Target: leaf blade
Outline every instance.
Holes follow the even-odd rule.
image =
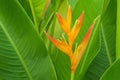
[[[119,74],[120,70],[119,65],[120,67],[120,59],[118,58],[106,71],[102,76],[100,79],[101,80],[112,80],[116,79],[116,80],[120,78]],[[112,75],[112,76],[111,77],[111,75]]]
[[[56,77],[52,62],[51,61],[44,44],[39,35],[35,30],[34,26],[32,22],[26,13],[21,6],[18,1],[14,0],[10,1],[4,0],[5,1],[0,1],[0,33],[1,31],[0,38],[0,73],[3,79],[11,80],[16,79],[14,80],[20,79],[25,80],[29,79],[25,70],[25,68],[23,68],[23,63],[21,63],[19,58],[16,52],[17,51],[22,58],[23,61],[29,71],[31,77],[33,78],[30,80],[40,80],[42,79],[47,80],[51,79],[56,80]],[[15,47],[13,47],[10,43],[14,44]],[[7,32],[7,35],[10,36],[8,38],[6,35]],[[10,37],[11,40],[12,38],[12,42],[9,38]],[[45,78],[46,74],[48,74],[47,77],[46,76]],[[3,30],[4,28],[4,32]],[[5,32],[6,30],[6,33]]]

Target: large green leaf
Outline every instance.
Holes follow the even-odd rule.
[[[120,74],[119,76],[120,72],[120,58],[119,58],[113,63],[115,64],[111,64],[113,65],[109,67],[103,75],[100,80],[119,80],[120,78]]]
[[[43,43],[38,34],[33,26],[32,22],[23,9],[17,0],[0,0],[0,78],[2,78],[4,80],[51,80],[56,80],[55,71],[49,56]],[[47,74],[47,78],[46,76]]]

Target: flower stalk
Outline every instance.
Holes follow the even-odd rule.
[[[75,73],[71,72],[71,80],[74,80],[74,74]]]

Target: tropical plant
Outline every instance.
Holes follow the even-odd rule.
[[[119,74],[120,72],[120,34],[119,36],[120,28],[118,27],[120,24],[120,11],[119,0],[0,0],[0,80],[119,80],[120,78]]]

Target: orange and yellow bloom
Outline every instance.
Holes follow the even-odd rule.
[[[70,29],[71,23],[72,12],[70,6],[68,8],[67,20],[64,20],[59,14],[58,12],[56,15],[58,20],[63,31],[64,31],[68,38],[68,42],[66,41],[64,37],[63,36],[61,40],[57,40],[52,37],[46,32],[45,33],[48,38],[57,48],[63,52],[68,56],[69,56],[71,63],[71,72],[74,73],[78,65],[78,63],[79,63],[82,56],[87,46],[88,42],[89,41],[92,30],[95,23],[94,21],[88,30],[80,44],[76,47],[74,52],[74,54],[72,50],[73,44],[81,28],[83,19],[84,17],[84,12],[82,12],[80,16],[76,21],[72,29]]]

